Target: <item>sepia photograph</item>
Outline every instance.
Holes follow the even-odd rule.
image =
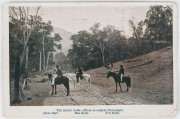
[[[52,107],[57,106],[56,113],[65,113],[69,111],[77,116],[93,115],[93,110],[95,113],[99,112],[109,116],[120,116],[125,110],[122,106],[131,106],[135,105],[142,106],[173,106],[172,113],[177,107],[177,74],[175,65],[177,56],[176,46],[177,38],[176,22],[177,8],[176,4],[169,2],[151,2],[147,3],[139,2],[109,2],[78,2],[42,3],[23,3],[10,3],[6,5],[6,14],[4,20],[8,31],[6,34],[7,39],[3,39],[9,47],[5,57],[7,57],[6,62],[8,69],[6,69],[6,89],[7,100],[10,108],[23,108],[27,107],[48,106]],[[121,106],[115,110],[110,108],[95,110],[88,109],[78,110],[60,110],[69,106],[77,108],[85,106],[90,108],[92,106],[100,107],[107,106]],[[44,117],[46,117],[50,112],[42,112]]]

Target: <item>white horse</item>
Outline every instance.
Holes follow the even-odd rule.
[[[65,73],[62,75],[68,77],[70,81],[73,81],[74,85],[74,91],[76,88],[76,82],[77,84],[76,74],[74,73]],[[90,88],[91,84],[91,76],[88,74],[81,74],[83,75],[83,79],[87,81],[88,83],[88,90]]]

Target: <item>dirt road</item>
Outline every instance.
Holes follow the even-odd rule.
[[[66,96],[66,90],[63,85],[57,86],[57,94],[52,96],[50,94],[50,85],[48,81],[44,82],[37,82],[38,78],[34,78],[30,79],[32,81],[28,83],[30,89],[24,90],[24,92],[26,97],[31,97],[31,100],[22,102],[20,105],[49,105],[47,106],[54,105],[119,105],[150,104],[173,104],[173,57],[172,48],[166,48],[158,51],[155,51],[148,54],[131,59],[134,62],[118,62],[114,64],[116,68],[115,67],[114,71],[118,70],[120,63],[124,66],[126,75],[130,75],[132,79],[131,87],[127,93],[126,90],[126,85],[123,83],[121,84],[123,91],[121,92],[118,86],[118,92],[114,92],[115,90],[115,81],[111,78],[107,79],[106,76],[108,71],[103,67],[98,68],[87,71],[86,73],[90,74],[92,79],[91,83],[91,87],[88,91],[88,83],[84,80],[80,80],[80,83],[77,84],[77,89],[75,90],[73,89],[74,85],[73,82],[70,82],[70,96]],[[126,69],[128,67],[143,63],[146,59],[148,61],[152,60],[152,63],[130,69]]]

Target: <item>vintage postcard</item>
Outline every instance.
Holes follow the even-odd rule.
[[[27,117],[56,118],[112,118],[155,117],[175,117],[178,111],[177,72],[177,4],[174,2],[12,2],[3,6],[3,28],[2,51],[3,64],[2,73],[3,77],[2,81],[3,87],[3,113],[5,117],[23,118]]]

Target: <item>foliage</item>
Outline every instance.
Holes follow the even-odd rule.
[[[109,25],[101,29],[100,28],[100,23],[95,23],[89,30],[91,31],[79,31],[78,33],[71,36],[71,40],[73,41],[72,47],[73,48],[68,51],[68,53],[67,57],[73,68],[74,67],[75,68],[80,65],[81,66],[86,70],[93,68],[94,68],[121,60],[138,56],[152,51],[152,50],[156,50],[160,48],[166,47],[172,43],[172,10],[167,6],[168,7],[160,6],[151,6],[148,12],[147,13],[147,18],[143,21],[139,21],[136,25],[133,19],[129,20],[129,24],[132,29],[132,37],[128,38],[123,35],[122,35],[121,31],[117,30],[114,26]],[[159,40],[161,41],[165,40],[169,43],[159,42]],[[146,25],[146,29],[144,31],[144,25]]]
[[[170,7],[168,6],[164,6],[159,5],[155,6],[151,6],[149,10],[146,15],[146,19],[145,21],[147,28],[145,32],[145,37],[150,40],[152,41],[157,40],[162,41],[166,41],[170,43],[172,43],[172,26],[173,20],[172,11]]]
[[[162,6],[151,6],[149,10],[146,15],[146,19],[144,21],[140,21],[136,24],[134,20],[130,18],[129,22],[132,32],[132,37],[128,38],[122,34],[122,32],[114,27],[115,26],[108,25],[104,28],[100,28],[100,23],[96,23],[86,31],[87,30],[80,31],[76,34],[72,35],[70,39],[73,41],[72,48],[71,50],[70,48],[66,57],[63,53],[58,53],[55,57],[57,62],[56,63],[65,67],[69,64],[71,64],[73,68],[77,68],[80,65],[86,70],[99,67],[107,64],[130,58],[156,50],[164,47],[168,45],[172,44],[172,23],[173,25],[172,11],[169,6]],[[50,36],[53,30],[53,26],[51,25],[51,21],[45,22],[38,13],[40,7],[37,7],[34,15],[28,14],[29,7],[10,7],[10,20],[9,24],[10,28],[10,65],[11,69],[14,69],[16,56],[17,52],[17,48],[22,44],[30,49],[28,54],[29,60],[28,64],[30,72],[33,68],[37,70],[39,69],[40,52],[42,52],[44,46],[44,53],[41,53],[42,56],[44,54],[45,64],[47,63],[48,53],[51,53],[49,57],[49,63],[50,65],[54,64],[54,61],[52,53],[57,49],[62,49],[60,42],[62,39],[60,34],[55,33],[54,36]],[[158,41],[167,41],[166,45]],[[44,36],[44,43],[42,40]],[[146,27],[144,31],[144,26]],[[43,61],[43,57],[41,60]]]
[[[110,25],[106,27],[101,30],[99,28],[100,24],[98,23],[97,23],[92,27],[90,29],[91,32],[85,31],[79,31],[78,33],[71,36],[71,40],[73,41],[72,48],[73,49],[70,49],[67,56],[71,63],[73,67],[81,66],[86,70],[93,68],[95,68],[106,64],[106,63],[118,61],[120,58],[121,60],[121,53],[124,55],[122,52],[123,50],[122,45],[124,45],[126,40],[125,36],[123,36],[119,30],[115,29],[115,27]]]

